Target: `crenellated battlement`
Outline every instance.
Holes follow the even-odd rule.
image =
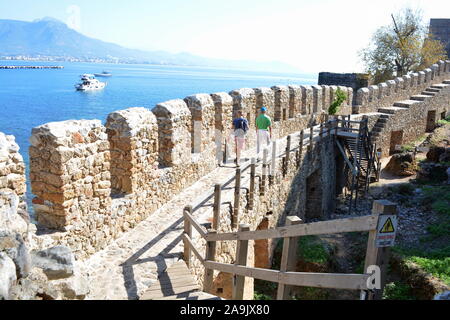
[[[408,99],[413,95],[420,93],[433,84],[440,83],[448,78],[450,71],[450,61],[439,61],[438,63],[417,73],[413,73],[384,82],[377,85],[373,85],[359,89],[356,94],[356,102],[353,108],[353,113],[358,113],[377,112],[379,108],[391,106],[396,101]]]
[[[116,111],[109,114],[104,125],[100,120],[74,120],[50,123],[34,128],[30,140],[30,174],[34,211],[39,224],[48,228],[60,230],[78,238],[79,245],[76,249],[81,256],[94,252],[104,247],[108,240],[131,228],[166,203],[175,195],[218,166],[222,161],[226,143],[230,133],[232,120],[238,109],[249,119],[250,129],[247,142],[252,146],[256,143],[255,120],[261,107],[266,106],[274,120],[274,137],[278,138],[307,127],[313,121],[317,121],[325,112],[326,107],[333,98],[335,87],[319,86],[312,87],[292,85],[267,88],[247,88],[211,94],[196,94],[184,98],[159,103],[151,110],[139,107]],[[342,109],[343,114],[350,114],[350,97]],[[344,91],[351,94],[351,88],[341,87]]]
[[[32,201],[36,218],[41,226],[60,231],[57,236],[58,243],[69,244],[79,257],[83,258],[103,248],[121,233],[135,226],[169,201],[176,195],[216,168],[233,148],[225,148],[229,141],[233,116],[240,110],[249,120],[250,130],[247,138],[249,146],[256,146],[255,120],[261,107],[266,106],[273,121],[273,138],[277,139],[309,127],[323,119],[339,88],[347,94],[347,99],[340,108],[339,115],[368,114],[371,130],[377,126],[377,121],[383,112],[393,113],[385,129],[379,131],[380,147],[388,148],[390,131],[405,130],[406,141],[425,129],[426,112],[448,113],[449,92],[446,88],[433,94],[428,88],[450,77],[450,61],[441,61],[430,68],[373,86],[359,89],[356,93],[356,104],[352,106],[353,88],[338,86],[319,86],[289,85],[254,88],[244,88],[226,92],[194,94],[184,98],[159,103],[151,110],[140,107],[130,108],[109,113],[104,124],[99,120],[73,120],[49,123],[33,128],[30,140],[30,179],[32,192],[35,196]],[[17,152],[3,150],[9,138],[0,135],[0,186],[10,188],[15,183],[14,192],[22,197],[25,190],[24,164]],[[417,103],[408,108],[391,107],[400,101],[416,95]],[[429,95],[417,96],[426,90]]]

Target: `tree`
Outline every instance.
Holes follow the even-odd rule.
[[[411,72],[416,72],[428,67],[437,61],[447,59],[446,55],[445,46],[439,41],[433,39],[432,35],[428,32],[429,28],[423,21],[423,17],[420,10],[415,11],[410,8],[406,8],[395,15],[391,15],[393,22],[389,25],[381,27],[374,33],[370,45],[361,51],[361,57],[366,66],[367,71],[371,74],[374,83],[379,83],[391,79],[396,76],[402,76]]]

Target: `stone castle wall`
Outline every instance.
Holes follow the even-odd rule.
[[[58,230],[50,236],[59,243],[69,245],[79,258],[83,258],[103,248],[121,233],[135,226],[181,191],[215,168],[223,157],[224,144],[229,136],[233,117],[239,110],[249,119],[250,127],[247,144],[255,146],[255,119],[261,106],[266,106],[273,121],[273,138],[279,138],[308,127],[322,118],[334,98],[337,86],[306,86],[290,85],[256,88],[246,88],[234,90],[229,93],[199,94],[158,104],[151,110],[143,108],[131,108],[110,113],[103,125],[100,120],[74,120],[44,124],[33,129],[30,141],[30,179],[32,191],[35,196],[32,202],[40,227]],[[450,65],[449,61],[439,63],[424,71],[378,85],[360,89],[356,94],[357,105],[352,105],[353,89],[346,87],[340,87],[348,96],[338,114],[347,115],[352,113],[367,114],[370,128],[374,128],[382,113],[380,109],[384,106],[391,107],[393,103],[421,92],[434,83],[438,83],[449,77]],[[406,109],[396,111],[392,114],[379,138],[379,142],[383,149],[388,148],[391,131],[403,128],[405,140],[414,139],[425,130],[426,115],[429,110],[449,114],[449,93],[445,86],[434,95]],[[14,190],[19,197],[23,197],[25,190],[24,166],[17,151],[11,150],[6,157],[0,151],[0,187]],[[287,203],[284,198],[277,199],[279,190],[296,190],[297,183],[278,184],[270,199],[263,203],[275,202],[280,211]],[[320,161],[320,167],[333,171],[334,157],[328,156]],[[300,213],[306,211],[302,193],[300,189],[297,198]],[[324,201],[329,202],[334,192],[322,192]],[[10,144],[12,137],[0,140],[0,146]],[[308,175],[312,172],[305,169],[298,176]],[[257,206],[257,210],[275,211]],[[304,167],[314,168],[312,164]]]
[[[17,227],[22,235],[27,232],[27,226],[25,221],[29,219],[25,199],[26,183],[25,172],[25,164],[19,150],[19,146],[16,144],[14,136],[8,135],[0,132],[0,230],[5,228],[10,229],[12,225]]]
[[[439,62],[424,70],[416,73],[413,73],[384,82],[377,85],[372,85],[368,87],[360,88],[356,93],[356,101],[353,107],[353,113],[362,113],[377,112],[379,108],[392,106],[394,102],[407,99],[414,95],[419,94],[433,84],[440,83],[448,78],[448,74],[450,71],[450,61],[439,61]]]
[[[105,247],[108,242],[139,223],[181,191],[215,168],[222,160],[225,141],[229,137],[233,116],[240,110],[249,119],[250,129],[247,143],[252,147],[256,144],[255,119],[261,106],[266,106],[274,121],[274,137],[278,138],[308,126],[312,121],[317,122],[333,98],[336,87],[320,86],[291,86],[252,89],[248,88],[211,94],[198,94],[157,104],[152,110],[141,108],[131,108],[110,113],[103,125],[100,120],[74,120],[44,124],[32,130],[30,153],[30,175],[32,191],[35,196],[32,202],[40,227],[57,230],[52,236],[55,241],[71,246],[77,256],[83,258]],[[352,89],[341,87],[350,96],[340,112],[350,113]]]

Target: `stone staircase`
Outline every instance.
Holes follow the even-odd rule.
[[[395,102],[391,107],[387,107],[379,108],[378,111],[381,114],[371,132],[371,138],[375,144],[384,130],[388,122],[390,117],[398,111],[406,108],[410,108],[414,104],[419,103],[426,100],[431,98],[441,91],[444,88],[450,86],[450,80],[446,80],[441,84],[434,84],[427,88],[419,94],[411,96],[410,99]]]
[[[152,285],[148,289],[140,298],[140,300],[223,300],[222,298],[200,291],[200,287],[196,282],[193,276],[189,270],[186,264],[183,260],[179,260],[170,267],[159,276],[157,281]]]

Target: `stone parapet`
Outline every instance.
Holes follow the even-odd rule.
[[[32,192],[37,196],[33,199],[33,206],[38,222],[48,227],[60,229],[64,229],[68,226],[85,222],[92,213],[106,214],[109,207],[111,190],[110,175],[110,149],[106,130],[99,120],[66,121],[50,123],[34,128],[30,140],[31,145],[29,150],[30,158],[30,175]]]

